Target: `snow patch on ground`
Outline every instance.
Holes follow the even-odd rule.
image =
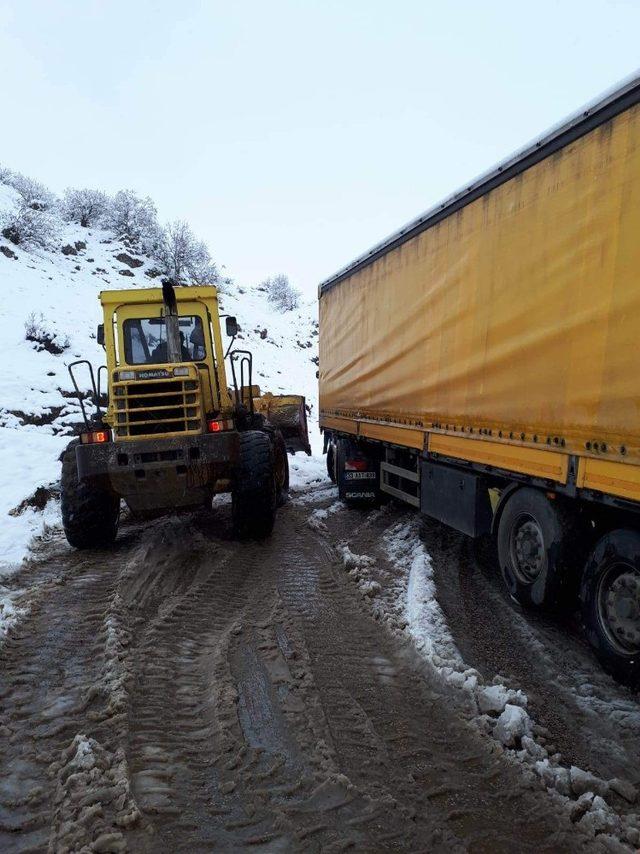
[[[16,601],[20,596],[21,591],[8,590],[0,584],[0,646],[9,632],[26,614],[26,609],[16,605]]]
[[[373,599],[381,592],[382,588],[381,584],[377,581],[371,578],[371,570],[376,564],[375,559],[367,555],[362,555],[354,553],[347,544],[342,544],[337,547],[338,554],[342,561],[344,567],[350,577],[356,584],[361,594],[365,597]]]
[[[297,453],[293,456],[289,455],[290,492],[292,500],[300,504],[315,503],[323,498],[325,491],[328,498],[333,493],[333,489],[327,478],[325,461],[318,451],[311,457],[301,453]],[[320,436],[315,426],[312,442]]]
[[[312,511],[307,520],[307,524],[312,530],[319,531],[327,531],[326,520],[333,514],[344,509],[345,505],[340,501],[333,502],[333,504],[326,508],[318,508]]]
[[[59,502],[49,502],[43,511],[28,507],[11,515],[26,497],[39,486],[47,485],[58,482],[60,471],[59,455],[69,441],[69,436],[53,435],[35,427],[10,428],[0,426],[0,457],[2,461],[2,472],[0,476],[0,516],[2,520],[0,527],[0,577],[18,566],[24,557],[28,543],[46,528],[59,522]]]

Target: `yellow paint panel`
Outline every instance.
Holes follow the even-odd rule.
[[[407,427],[359,421],[359,435],[369,438],[387,442],[394,444],[422,450],[424,446],[425,436],[425,431]]]
[[[616,496],[638,501],[640,497],[640,466],[631,465],[612,461],[589,458],[583,458],[579,460],[578,473],[578,487],[589,489]]]
[[[335,430],[356,434],[357,434],[357,423],[350,419],[336,417],[322,416],[320,419],[320,426],[326,429]]]
[[[552,480],[561,483],[566,483],[568,474],[568,456],[560,453],[481,440],[470,439],[430,433],[428,446],[429,452],[500,468],[506,470]]]

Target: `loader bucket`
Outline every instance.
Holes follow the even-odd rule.
[[[276,395],[266,394],[260,397],[254,398],[254,405],[255,411],[261,413],[269,423],[280,430],[284,438],[287,450],[292,452],[303,451],[308,455],[312,455],[309,440],[304,396],[294,395]]]

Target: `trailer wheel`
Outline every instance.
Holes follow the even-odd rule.
[[[500,519],[498,530],[498,555],[503,578],[511,596],[523,606],[553,608],[565,603],[575,589],[576,574],[566,558],[575,540],[575,523],[564,507],[537,490],[524,488],[517,491],[508,499]]]
[[[274,448],[276,488],[276,503],[278,508],[287,502],[289,491],[289,469],[287,449],[284,439],[280,431],[276,431],[275,437]]]
[[[73,440],[67,447],[62,456],[61,491],[61,513],[64,531],[69,544],[78,549],[92,548],[110,546],[117,536],[120,506],[120,500],[108,491],[79,481],[78,476],[75,449],[79,440]]]
[[[632,530],[615,530],[604,535],[597,543],[589,556],[582,578],[580,593],[583,618],[587,637],[604,667],[621,681],[636,686],[640,685],[640,533]]]
[[[232,494],[232,515],[235,532],[241,539],[263,539],[271,533],[275,521],[276,499],[276,484],[273,445],[267,433],[256,431],[247,431],[240,434],[240,457]]]

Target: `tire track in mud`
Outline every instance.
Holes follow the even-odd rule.
[[[12,851],[59,849],[62,814],[75,810],[75,805],[65,804],[67,797],[66,784],[73,769],[74,752],[70,756],[65,753],[78,736],[89,730],[96,743],[113,744],[113,734],[99,710],[108,700],[99,689],[105,667],[104,651],[108,633],[103,617],[108,607],[114,571],[106,565],[94,567],[88,572],[79,572],[77,561],[71,559],[72,571],[55,581],[42,583],[29,615],[0,650],[0,696],[2,711],[0,715],[0,759],[3,771],[0,787],[0,850]],[[101,748],[100,763],[105,783],[119,775],[118,769],[110,767],[123,758],[112,756],[108,749]],[[87,825],[96,829],[96,837],[103,829],[111,831],[109,819],[87,814]]]
[[[214,516],[182,517],[130,530],[114,553],[69,554],[64,584],[51,586],[0,654],[1,758],[6,772],[0,785],[0,849],[7,852],[77,850],[153,852],[167,850],[339,851],[349,847],[362,851],[511,851],[516,838],[519,850],[578,851],[583,842],[542,792],[533,791],[467,724],[453,694],[426,679],[407,652],[372,619],[339,568],[331,541],[308,530],[305,509],[292,502],[281,510],[273,537],[261,544],[231,542],[227,507],[214,511]]]
[[[333,738],[344,773],[368,787],[376,797],[392,797],[419,830],[418,837],[430,849],[441,840],[449,850],[456,845],[473,850],[510,850],[517,838],[519,850],[577,850],[584,840],[571,835],[570,826],[542,792],[535,790],[468,726],[453,694],[423,673],[417,662],[388,637],[358,602],[329,548],[327,571],[320,583],[323,604],[320,609],[309,608],[304,581],[297,578],[295,558],[284,571],[285,600],[298,610],[305,623],[305,636],[312,653],[317,686],[323,696]],[[410,851],[411,832],[402,839]],[[355,535],[359,526],[351,523],[350,534]]]

